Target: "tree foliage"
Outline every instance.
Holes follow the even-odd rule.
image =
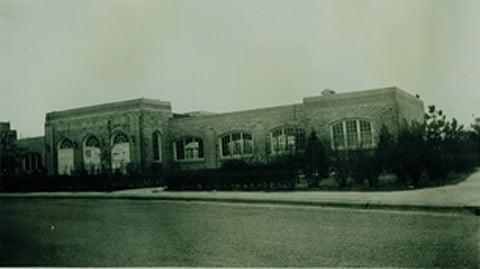
[[[318,138],[314,129],[309,135],[305,146],[304,157],[304,171],[306,176],[309,180],[309,185],[313,186],[318,184],[319,180],[324,177],[328,176],[330,164],[329,159],[329,153],[330,153],[327,141]]]

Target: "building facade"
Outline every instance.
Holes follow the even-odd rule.
[[[332,91],[326,90],[322,95],[304,98],[302,103],[228,113],[210,113],[200,112],[180,114],[173,113],[169,102],[147,99],[139,99],[53,112],[46,114],[45,136],[22,142],[32,152],[38,153],[48,174],[70,174],[81,169],[90,173],[98,173],[103,169],[118,170],[125,173],[131,169],[135,171],[151,172],[174,164],[184,169],[219,168],[224,161],[239,158],[258,161],[268,161],[270,158],[300,149],[305,141],[306,136],[312,131],[329,140],[333,148],[344,149],[363,147],[375,147],[380,128],[383,124],[394,134],[403,122],[422,121],[424,113],[423,102],[417,97],[411,95],[395,87],[362,91],[336,94]]]

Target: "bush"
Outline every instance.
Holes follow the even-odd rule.
[[[224,163],[221,169],[209,169],[186,171],[176,170],[169,174],[166,179],[167,190],[260,190],[293,190],[296,180],[296,170],[287,166],[283,167],[279,167],[275,165],[267,164],[250,164],[241,160],[232,160]]]
[[[333,178],[329,178],[322,180],[319,184],[319,188],[323,190],[338,190],[340,186],[339,185],[338,181]]]

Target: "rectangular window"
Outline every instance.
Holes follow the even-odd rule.
[[[362,120],[360,122],[360,134],[361,142],[363,146],[367,146],[373,144],[373,139],[371,130],[371,126],[370,122]]]

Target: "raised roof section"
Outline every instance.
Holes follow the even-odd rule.
[[[59,111],[55,111],[47,113],[46,118],[47,121],[50,120],[60,119],[74,117],[81,115],[96,114],[118,112],[129,110],[142,109],[150,109],[171,111],[171,103],[154,99],[140,98],[131,100],[108,103],[71,109]]]
[[[305,104],[335,100],[348,99],[359,98],[371,96],[384,95],[399,95],[413,101],[422,102],[420,99],[402,90],[397,87],[393,86],[394,87],[386,87],[368,90],[363,90],[351,92],[339,93],[323,95],[307,97],[303,98],[303,103]]]

